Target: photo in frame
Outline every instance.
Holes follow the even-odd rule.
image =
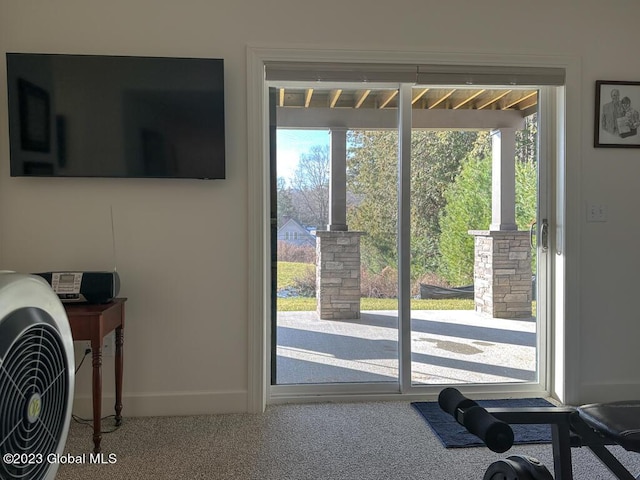
[[[640,148],[640,82],[610,81],[596,80],[594,132],[594,147],[627,148]]]

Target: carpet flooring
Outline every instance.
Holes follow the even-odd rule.
[[[103,435],[102,449],[105,456],[114,455],[115,463],[101,465],[86,463],[61,465],[56,480],[284,480],[422,480],[481,479],[489,464],[508,455],[500,455],[483,448],[445,449],[417,411],[407,402],[325,403],[269,406],[264,414],[235,414],[177,417],[150,417],[124,418],[123,425],[113,433]],[[575,480],[608,480],[613,478],[586,448],[573,451]],[[72,422],[65,452],[71,455],[88,454],[92,449],[92,428]],[[552,465],[551,445],[523,445],[513,447],[507,454],[524,454],[536,457],[547,465]],[[611,450],[634,472],[640,472],[640,456],[615,447]],[[104,422],[104,430],[111,428],[108,420]]]

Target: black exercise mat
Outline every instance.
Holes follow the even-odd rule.
[[[464,427],[456,422],[451,415],[441,410],[437,402],[412,402],[412,406],[423,416],[436,435],[446,448],[462,448],[485,445],[480,439],[467,431]],[[512,427],[514,434],[514,444],[528,444],[551,443],[551,430],[549,425],[514,425]],[[482,400],[476,401],[480,406],[488,408],[550,407],[554,405],[544,399],[540,398],[527,398],[525,399]]]

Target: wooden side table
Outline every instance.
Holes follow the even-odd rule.
[[[121,425],[123,361],[123,335],[125,320],[124,304],[127,298],[117,298],[107,304],[64,304],[74,341],[91,341],[93,371],[92,375],[93,423],[94,431],[93,435],[94,447],[94,453],[99,453],[101,440],[102,386],[102,350],[103,338],[115,329],[115,392],[116,396],[115,411],[115,419],[116,425]]]

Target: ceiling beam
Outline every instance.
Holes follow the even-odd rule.
[[[480,90],[475,93],[471,95],[466,99],[454,106],[453,105],[453,110],[458,109],[466,104],[486,91],[485,89],[481,90]]]
[[[522,111],[527,111],[536,106],[537,104],[537,98],[530,102],[525,103],[527,104],[520,105],[519,110]]]
[[[457,89],[453,89],[439,99],[435,101],[432,105],[428,106],[428,109],[432,109],[438,105],[443,102],[453,94],[456,90]]]
[[[415,88],[411,104],[413,105],[429,91],[429,88],[424,88],[417,91]]]
[[[507,90],[502,92],[488,101],[478,106],[477,107],[478,110],[484,109],[486,107],[492,104],[493,104],[507,95],[513,91],[511,90]]]
[[[335,106],[342,92],[342,89],[335,89],[330,91],[328,97],[328,102],[329,108],[335,108]]]
[[[313,94],[313,90],[314,89],[310,88],[306,90],[305,95],[305,99],[304,104],[305,108],[309,108],[311,100]]]
[[[384,93],[381,94],[381,102],[379,106],[379,109],[383,109],[396,97],[398,93],[397,89]]]
[[[512,107],[532,97],[533,96],[537,95],[537,91],[534,91],[529,94],[506,105],[505,106],[504,108],[507,109]]]
[[[361,107],[364,102],[371,92],[371,88],[366,90],[361,90],[356,92],[354,96],[354,108],[358,109],[359,108]]]
[[[327,129],[331,127],[340,127],[352,129],[397,129],[397,110],[389,108],[384,109],[354,108],[307,108],[277,108],[277,127],[282,128],[292,128]],[[412,127],[418,129],[461,129],[490,130],[500,128],[509,128],[522,129],[524,125],[524,113],[532,113],[513,109],[509,110],[441,109],[428,110],[424,109],[412,109]]]

